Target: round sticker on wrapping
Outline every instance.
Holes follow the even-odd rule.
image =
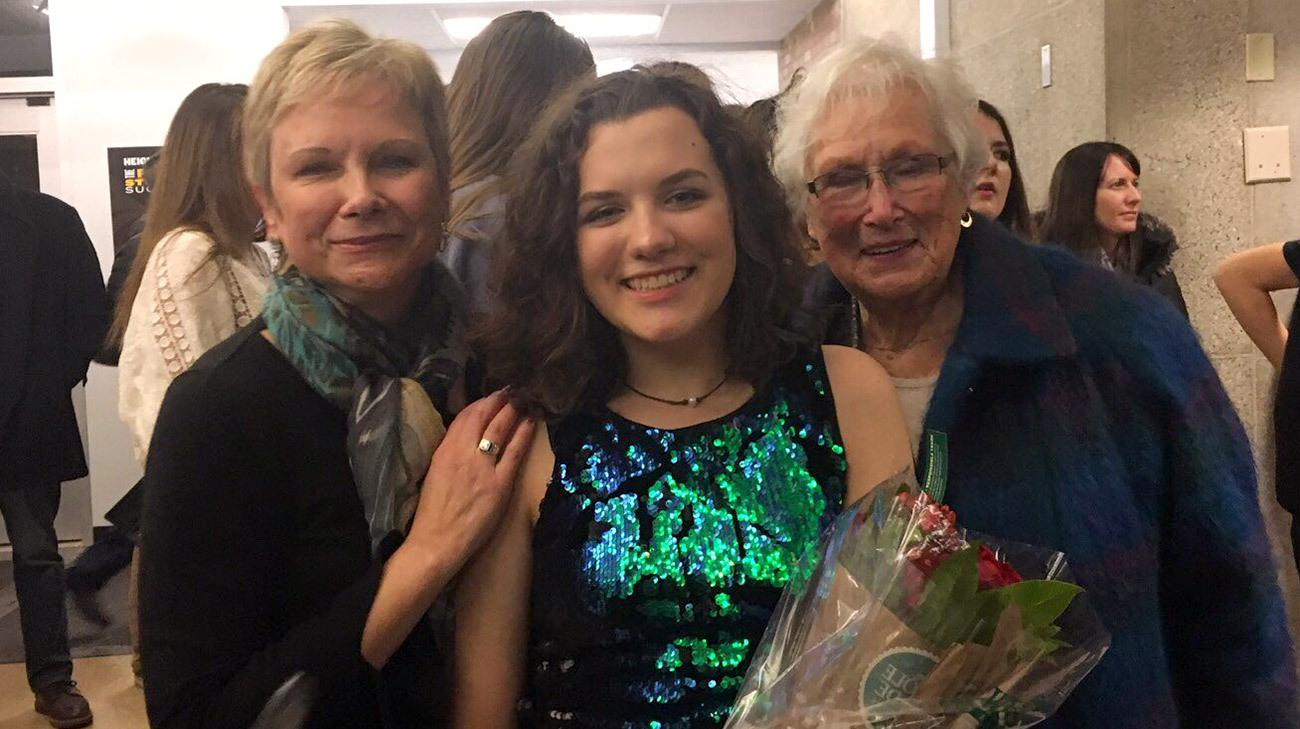
[[[861,707],[868,724],[872,726],[888,726],[887,722],[883,724],[872,723],[876,718],[868,711],[871,707],[893,699],[906,699],[913,695],[919,685],[932,671],[938,663],[937,657],[925,651],[909,647],[901,647],[886,651],[873,662],[864,675],[860,690]]]

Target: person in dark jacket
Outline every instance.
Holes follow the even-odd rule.
[[[1218,376],[1187,321],[1150,291],[1050,246],[1029,246],[1002,226],[967,211],[972,183],[989,152],[974,123],[975,95],[953,67],[942,60],[926,62],[896,44],[866,40],[846,43],[819,63],[784,107],[775,163],[792,204],[803,211],[827,261],[811,281],[808,316],[825,343],[854,345],[872,355],[894,379],[910,429],[947,435],[948,503],[970,530],[1061,551],[1112,636],[1111,649],[1054,714],[1039,725],[1044,729],[1197,729],[1219,727],[1294,729],[1300,724],[1293,650],[1270,542],[1264,529],[1249,441]]]
[[[98,594],[112,578],[131,564],[135,532],[138,527],[139,498],[138,481],[119,502],[109,509],[106,517],[110,522],[107,533],[101,535],[66,568],[66,581],[73,606],[88,621],[103,628],[112,621],[99,602]],[[106,286],[107,299],[111,311],[116,310],[120,295],[135,258],[146,221],[143,211],[126,230],[127,240],[116,250]],[[121,341],[104,341],[93,360],[101,365],[117,367],[121,353]],[[156,152],[148,158],[143,167],[147,188],[152,189],[160,152]]]
[[[1131,276],[1138,282],[1151,288],[1169,302],[1186,317],[1189,313],[1177,279],[1172,269],[1172,259],[1179,246],[1173,229],[1155,216],[1147,213],[1139,213],[1137,230],[1129,238],[1129,259],[1127,271],[1131,269]]]
[[[134,262],[145,226],[146,215],[143,210],[131,223],[126,231],[126,240],[115,252],[114,258],[106,285],[107,296],[114,311]],[[117,366],[121,353],[121,341],[106,341],[94,361],[107,366]],[[142,167],[147,189],[152,190],[155,181],[157,165],[161,155],[161,149],[148,158]]]
[[[108,299],[115,310],[125,283],[135,259],[145,224],[145,215],[143,211],[126,230],[127,240],[116,250],[106,286]],[[101,350],[95,355],[94,361],[107,366],[117,366],[121,353],[121,341],[111,342],[106,341]]]
[[[90,707],[73,682],[64,599],[64,570],[54,526],[63,482],[89,475],[70,391],[85,379],[90,359],[98,349],[107,327],[109,309],[95,250],[75,209],[50,196],[19,188],[0,175],[0,247],[6,262],[0,269],[0,431],[0,509],[13,549],[14,579],[18,597],[28,681],[36,696],[36,709],[59,727],[80,727],[92,722]]]
[[[1048,206],[1044,212],[1038,237],[1045,243],[1067,248],[1087,260],[1113,270],[1155,290],[1186,317],[1187,309],[1178,281],[1171,267],[1173,254],[1178,249],[1172,229],[1153,216],[1141,212],[1142,196],[1139,187],[1141,165],[1135,154],[1123,145],[1110,142],[1087,142],[1067,152],[1057,164],[1050,184]]]

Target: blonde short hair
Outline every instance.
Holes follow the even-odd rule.
[[[308,100],[328,98],[358,84],[387,86],[402,96],[421,119],[433,154],[439,199],[443,207],[437,219],[445,221],[449,196],[450,161],[445,93],[435,65],[426,52],[414,44],[404,41],[374,38],[352,21],[335,19],[316,22],[289,35],[261,63],[249,91],[243,114],[243,164],[251,184],[273,199],[270,183],[270,142],[275,125],[294,106]]]
[[[974,119],[978,98],[955,63],[944,59],[925,60],[893,38],[882,39],[861,38],[847,41],[811,67],[802,81],[781,98],[778,111],[778,134],[774,144],[773,167],[784,188],[790,205],[799,217],[806,216],[809,193],[807,189],[806,169],[808,148],[814,128],[822,118],[844,102],[864,98],[882,98],[901,86],[916,89],[928,100],[932,127],[953,150],[958,185],[968,193],[981,167],[987,163],[989,153],[986,141]]]

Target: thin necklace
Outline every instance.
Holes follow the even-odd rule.
[[[722,380],[710,390],[702,395],[697,397],[693,397],[677,400],[662,398],[648,394],[636,388],[624,379],[623,383],[630,391],[643,398],[672,406],[680,406],[693,407],[697,406],[719,390],[729,378],[724,374]]]
[[[893,353],[905,352],[923,343],[947,338],[955,334],[959,326],[958,324],[943,332],[925,337],[915,338],[903,347],[892,348],[868,343],[862,333],[865,324],[861,312],[861,305],[853,299],[853,328],[852,345],[859,348],[864,347],[872,351],[879,351]]]

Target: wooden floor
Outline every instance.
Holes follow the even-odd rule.
[[[90,703],[95,719],[93,726],[99,729],[148,729],[142,691],[135,686],[130,668],[130,656],[107,656],[74,660],[74,678]],[[49,725],[45,718],[34,711],[32,695],[27,685],[23,664],[0,664],[0,729],[48,729]]]

